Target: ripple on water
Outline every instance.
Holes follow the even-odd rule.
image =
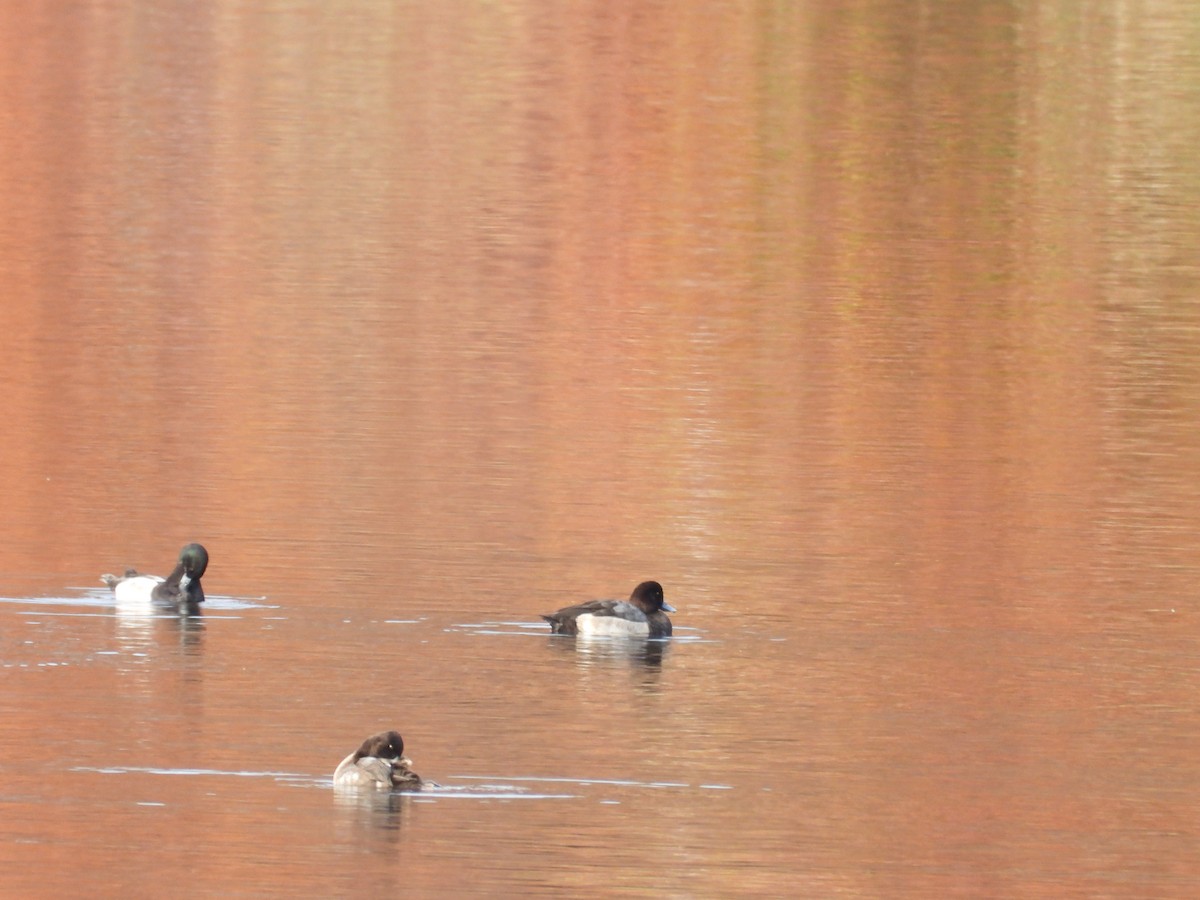
[[[10,604],[35,607],[60,606],[81,607],[85,609],[119,610],[110,591],[99,588],[71,588],[80,594],[69,596],[18,597],[0,597],[0,604]],[[266,603],[266,597],[254,598],[207,594],[204,605],[204,611],[236,611],[258,609],[279,609],[278,605]],[[45,612],[44,615],[89,615],[89,613],[76,613],[72,614]],[[90,613],[92,615],[103,615],[106,613]]]
[[[474,782],[468,786],[428,782],[420,792],[395,792],[423,800],[450,799],[518,800],[571,799],[580,797],[590,789],[596,788],[732,790],[734,786],[723,784],[705,784],[695,785],[685,782],[648,781],[539,776],[449,775],[448,780]],[[177,777],[261,778],[273,780],[290,786],[327,789],[335,787],[331,778],[294,772],[127,766],[75,766],[69,771],[111,775],[140,774]],[[527,785],[558,785],[575,787],[576,791],[566,792],[550,789],[536,790]],[[371,795],[384,792],[336,789],[340,793]]]

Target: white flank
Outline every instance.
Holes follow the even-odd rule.
[[[645,636],[649,634],[649,625],[643,616],[641,621],[633,621],[615,616],[598,616],[586,613],[579,616],[576,621],[579,634],[613,636]]]
[[[166,579],[156,576],[141,575],[134,577],[126,578],[117,583],[114,589],[115,600],[120,605],[127,606],[144,605],[149,606],[152,601],[151,595],[154,588]]]

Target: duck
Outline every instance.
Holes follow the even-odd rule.
[[[395,729],[372,735],[365,740],[358,749],[346,757],[336,768],[333,777],[335,787],[367,787],[379,790],[417,790],[423,785],[422,779],[410,769],[412,761],[404,756],[404,742],[402,737]]]
[[[122,577],[104,573],[99,580],[112,589],[118,605],[127,606],[152,606],[170,608],[186,614],[196,614],[205,598],[201,580],[210,559],[206,550],[200,543],[189,543],[181,549],[176,567],[165,579],[159,576],[142,574],[135,569],[126,569]]]
[[[672,635],[672,624],[666,613],[677,610],[665,601],[663,587],[656,581],[645,581],[635,586],[628,600],[597,600],[570,606],[542,616],[550,625],[552,634],[638,636],[656,638]]]

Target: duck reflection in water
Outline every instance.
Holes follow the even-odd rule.
[[[657,672],[661,670],[664,659],[670,651],[671,642],[663,639],[619,639],[579,635],[568,641],[556,636],[550,636],[549,644],[557,652],[569,654],[577,665],[584,667],[597,667],[622,663],[627,663],[650,672]]]
[[[386,834],[398,838],[406,818],[410,815],[411,792],[363,790],[353,788],[335,787],[333,794],[335,806],[340,812],[339,829],[353,829],[342,836],[344,840],[356,841],[362,839],[361,834],[364,830],[376,834]]]
[[[119,649],[118,664],[122,670],[138,670],[148,674],[162,661],[177,658],[185,667],[180,670],[195,676],[203,675],[202,663],[205,648],[206,622],[201,616],[154,615],[153,610],[135,610],[118,608],[113,621],[115,625],[114,635]],[[162,684],[162,672],[156,677],[147,676],[151,683]]]

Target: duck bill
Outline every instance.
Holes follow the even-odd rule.
[[[665,612],[673,613],[677,612],[676,608],[672,606],[664,601],[662,608]]]

